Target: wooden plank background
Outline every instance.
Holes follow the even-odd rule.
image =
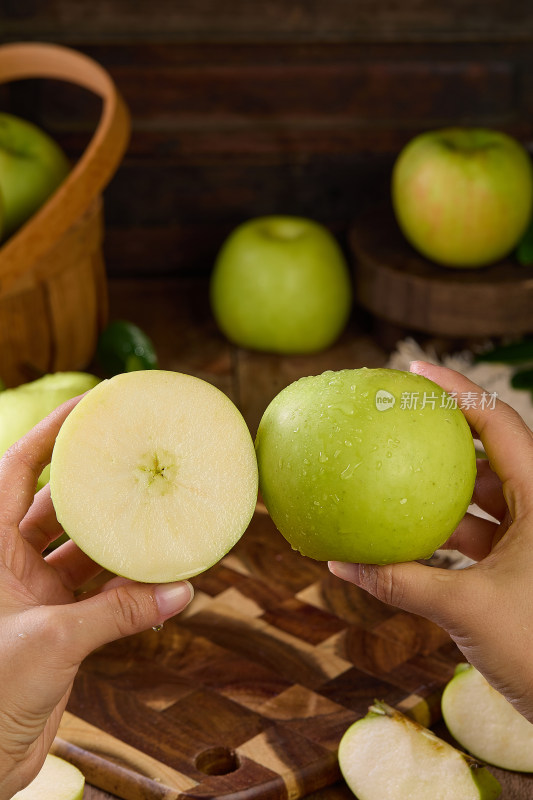
[[[352,220],[370,200],[387,196],[391,165],[400,147],[418,131],[450,124],[483,125],[507,130],[531,147],[533,139],[533,5],[525,0],[509,4],[494,0],[452,0],[448,3],[420,0],[393,3],[382,0],[224,0],[158,0],[157,4],[127,0],[94,0],[89,4],[66,0],[0,0],[0,41],[32,39],[64,43],[90,54],[109,70],[129,104],[133,119],[133,134],[127,157],[106,193],[106,259],[110,276],[206,276],[225,234],[240,221],[264,213],[304,214],[325,222],[344,241]],[[61,141],[73,159],[82,151],[98,118],[98,103],[84,91],[46,82],[31,81],[13,85],[0,93],[0,105],[40,123]]]

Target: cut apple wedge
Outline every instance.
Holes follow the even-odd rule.
[[[12,800],[82,800],[84,792],[85,778],[81,771],[70,763],[56,756],[48,754],[40,771],[34,780],[25,788],[14,795]]]
[[[499,783],[486,768],[476,763],[473,759],[442,740],[429,730],[382,702],[376,702],[369,710],[367,715],[353,724],[342,737],[338,754],[340,769],[348,785],[359,800],[384,800],[389,797],[398,800],[492,800],[500,796],[501,788]]]
[[[533,772],[533,725],[514,708],[503,695],[496,691],[476,669],[468,664],[461,664],[456,669],[454,677],[448,683],[443,693],[441,703],[443,717],[449,731],[459,744],[476,757],[490,764],[509,770],[525,772]]]
[[[189,375],[161,370],[149,370],[120,374],[98,385],[80,401],[64,422],[57,437],[52,457],[50,487],[57,518],[73,541],[98,564],[116,574],[144,582],[167,582],[189,578],[211,567],[229,551],[246,530],[256,506],[258,485],[257,461],[250,432],[238,409],[224,393],[205,381]]]

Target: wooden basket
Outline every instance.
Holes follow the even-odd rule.
[[[0,46],[0,83],[29,78],[58,79],[84,87],[102,98],[102,113],[96,130],[85,152],[58,189],[31,219],[12,235],[0,249],[0,378],[9,386],[15,386],[42,373],[86,368],[93,356],[98,334],[107,321],[107,284],[102,250],[103,222],[101,193],[117,169],[129,141],[130,124],[128,110],[108,73],[96,62],[80,53],[61,46],[36,43],[19,43]]]

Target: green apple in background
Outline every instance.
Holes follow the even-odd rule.
[[[31,217],[66,177],[70,168],[68,160],[59,145],[41,129],[25,120],[6,113],[0,113],[0,191],[2,211],[0,217],[3,221],[1,228],[2,238],[6,238]]]
[[[461,664],[456,669],[454,676],[444,690],[441,701],[443,717],[448,729],[457,742],[474,756],[496,766],[513,771],[533,772],[533,725],[508,702],[505,697],[495,690],[475,668],[467,664]]]
[[[306,218],[286,216],[267,216],[249,220],[235,229],[222,246],[212,273],[210,291],[212,309],[219,327],[229,340],[245,348],[283,354],[301,354],[317,352],[330,346],[344,329],[350,312],[352,297],[351,282],[347,265],[340,247],[330,232],[322,225]]]
[[[343,735],[338,751],[339,765],[347,784],[359,800],[457,800],[495,800],[501,793],[501,785],[486,768],[438,737],[434,733],[382,702],[376,702],[369,710],[368,714],[354,723]]]
[[[301,378],[281,391],[268,406],[257,429],[256,443],[261,495],[276,526],[294,548],[313,559],[374,563],[388,563],[429,557],[451,535],[470,503],[477,469],[473,439],[464,415],[445,391],[425,377],[397,370],[360,368]]]
[[[424,256],[444,266],[459,268],[476,268],[492,263],[509,254],[521,239],[531,218],[533,205],[533,174],[531,160],[525,148],[512,137],[497,131],[473,128],[448,128],[421,134],[410,141],[398,156],[392,173],[392,202],[397,221],[407,240]]]
[[[48,374],[34,381],[0,392],[0,454],[3,454],[6,450],[59,405],[69,399],[90,390],[99,382],[99,378],[84,372],[58,372]],[[39,489],[49,480],[49,466],[47,466],[41,475],[38,484]]]
[[[119,374],[101,383],[80,401],[64,422],[57,437],[52,456],[50,486],[57,517],[66,532],[88,556],[109,571],[143,582],[166,582],[188,578],[202,572],[222,558],[245,532],[257,502],[257,465],[251,434],[239,410],[223,392],[205,381],[189,375],[160,370],[143,370]]]

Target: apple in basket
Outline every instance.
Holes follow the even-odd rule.
[[[222,558],[244,533],[254,512],[257,499],[257,464],[251,434],[238,409],[222,391],[205,381],[189,375],[162,370],[141,370],[117,375],[96,385],[72,410],[59,431],[52,454],[50,484],[55,513],[65,531],[88,556],[107,570],[134,580],[159,583],[185,579],[202,572]]]
[[[282,390],[267,407],[257,430],[256,445],[262,498],[276,526],[294,548],[313,559],[381,564],[429,557],[451,535],[470,503],[476,472],[474,441],[465,417],[453,398],[426,377],[394,369],[345,369],[302,378]]]
[[[513,138],[499,131],[467,128],[448,128],[423,133],[411,140],[400,153],[393,168],[392,181],[392,203],[398,223],[406,238],[421,254],[442,265],[457,268],[477,268],[499,260],[511,252],[524,234],[532,215],[533,201],[533,173],[530,156],[522,145]]]
[[[70,166],[68,160],[60,147],[51,137],[38,127],[27,121],[7,113],[0,113],[0,234],[2,239],[7,238],[34,214],[45,201],[57,188],[69,172]]]
[[[219,327],[229,340],[240,346],[255,350],[287,354],[300,354],[317,352],[333,344],[345,327],[351,308],[352,293],[350,276],[344,256],[335,238],[323,225],[307,218],[284,216],[269,216],[252,219],[237,227],[224,243],[218,255],[211,278],[210,290],[212,310]]]

